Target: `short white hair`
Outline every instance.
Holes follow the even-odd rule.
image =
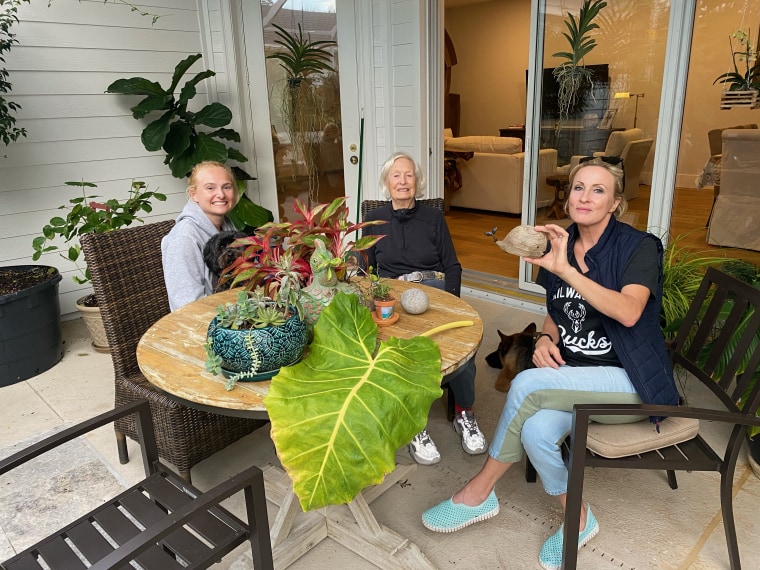
[[[399,159],[404,158],[410,161],[414,165],[415,187],[414,199],[421,199],[424,197],[426,188],[426,180],[423,172],[416,160],[406,153],[402,152],[398,152],[393,154],[385,161],[380,170],[379,185],[380,193],[389,201],[391,197],[387,182],[388,175],[394,163]]]

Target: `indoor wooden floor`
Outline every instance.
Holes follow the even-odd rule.
[[[482,211],[453,208],[445,215],[460,262],[465,269],[517,279],[519,258],[501,251],[485,233],[497,228],[496,235],[500,239],[521,222],[519,216]],[[709,255],[723,255],[727,258],[738,258],[760,265],[760,252],[731,248],[725,248],[708,245],[706,241],[706,224],[712,204],[713,194],[711,189],[698,190],[691,188],[676,188],[670,232],[673,237],[684,236],[679,243],[682,247],[695,251],[709,252]],[[645,229],[649,205],[650,186],[641,185],[637,199],[629,201],[629,210],[637,220],[633,224],[640,229]],[[551,222],[556,220],[546,219],[546,209],[539,212],[539,222]]]

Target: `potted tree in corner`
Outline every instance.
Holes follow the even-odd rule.
[[[101,233],[118,229],[130,225],[135,222],[144,222],[139,216],[140,212],[150,213],[152,209],[151,200],[166,201],[166,195],[148,190],[146,183],[132,180],[127,199],[123,201],[112,198],[102,202],[96,201],[100,196],[86,194],[88,189],[98,187],[94,183],[82,181],[78,182],[66,182],[65,185],[80,187],[82,195],[71,199],[68,204],[58,208],[68,210],[66,217],[54,216],[42,229],[42,235],[33,239],[33,260],[39,260],[42,254],[58,250],[59,246],[54,243],[60,236],[67,246],[65,253],[60,253],[61,257],[74,263],[79,273],[72,276],[75,283],[84,284],[90,282],[90,272],[86,265],[80,267],[81,257],[81,248],[77,240],[79,236],[89,233]],[[76,307],[80,312],[91,336],[94,349],[103,352],[108,352],[109,348],[96,298],[93,292],[76,301]]]

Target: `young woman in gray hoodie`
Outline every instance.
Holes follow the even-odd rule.
[[[170,232],[162,241],[162,260],[165,280],[171,311],[175,310],[188,303],[213,293],[213,277],[203,258],[203,248],[207,241],[218,232],[235,229],[227,215],[237,202],[238,194],[233,173],[225,164],[206,160],[196,165],[189,176],[187,192],[189,200],[176,220],[176,224]]]

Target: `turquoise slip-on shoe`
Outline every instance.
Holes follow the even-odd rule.
[[[563,539],[563,524],[557,532],[548,539],[542,547],[539,558],[539,562],[542,568],[546,570],[560,570],[562,563]],[[591,540],[599,531],[599,525],[589,506],[587,504],[587,518],[585,530],[579,533],[578,544],[579,549]]]
[[[479,505],[472,507],[462,504],[453,503],[451,498],[424,512],[422,516],[423,525],[430,530],[445,533],[454,532],[475,523],[495,516],[499,511],[499,504],[494,492],[492,491],[484,502]]]

